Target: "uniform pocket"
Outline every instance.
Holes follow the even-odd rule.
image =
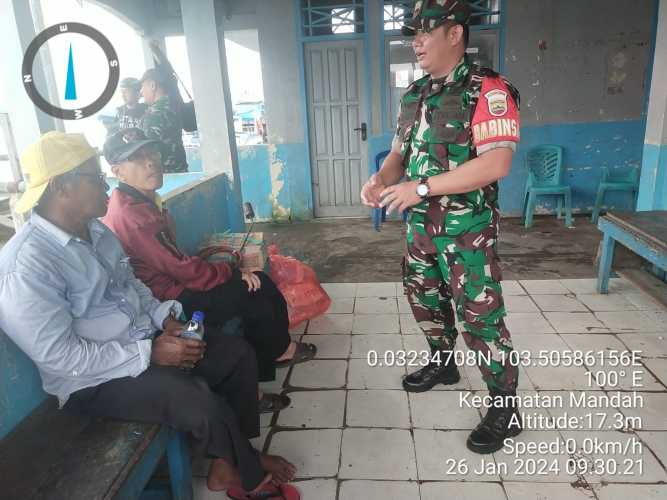
[[[463,125],[463,118],[464,113],[459,104],[446,104],[433,110],[431,114],[431,120],[432,138],[434,142],[451,144],[456,142],[459,137],[464,130]]]

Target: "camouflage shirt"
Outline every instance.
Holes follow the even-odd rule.
[[[412,83],[401,100],[397,131],[394,140],[394,149],[400,148],[407,177],[412,180],[433,176],[452,170],[483,153],[499,147],[508,147],[515,151],[519,138],[518,91],[506,80],[492,70],[471,65],[465,55],[447,77],[435,79],[428,75]],[[495,206],[497,199],[497,187],[496,183],[469,193],[446,195],[439,198],[440,204],[448,208],[457,209],[487,205]]]
[[[161,141],[163,146],[162,151],[163,172],[170,173],[187,172],[188,168],[182,137],[182,131],[180,119],[177,114],[172,111],[168,96],[163,96],[153,103],[147,110],[142,121],[141,127],[146,135],[148,139],[157,139]]]

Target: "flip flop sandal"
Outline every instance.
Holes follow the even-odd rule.
[[[284,367],[305,362],[310,360],[314,358],[317,352],[317,346],[311,343],[297,342],[295,351],[293,357],[290,359],[276,362],[276,367]]]
[[[294,486],[287,484],[282,484],[278,486],[269,484],[264,486],[260,491],[252,494],[246,492],[240,488],[231,488],[227,490],[227,497],[233,500],[261,500],[265,499],[286,500],[300,500],[300,493]]]
[[[262,397],[259,401],[259,413],[271,413],[282,410],[290,405],[291,401],[289,397],[285,395],[274,394],[270,393],[264,393]]]

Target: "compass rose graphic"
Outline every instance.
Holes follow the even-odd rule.
[[[109,41],[100,31],[86,24],[75,22],[57,24],[45,29],[34,38],[28,47],[24,56],[22,68],[22,75],[25,91],[36,106],[49,115],[66,120],[77,120],[93,115],[102,109],[112,98],[118,84],[120,73],[118,59],[115,50]],[[33,75],[33,67],[34,61],[40,48],[53,37],[68,34],[80,34],[92,39],[103,51],[109,70],[108,80],[101,94],[91,103],[81,108],[73,109],[64,109],[47,101],[36,88]],[[65,101],[77,101],[77,94],[73,48],[71,43],[69,47],[65,93]]]

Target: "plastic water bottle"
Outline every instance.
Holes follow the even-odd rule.
[[[198,340],[203,340],[204,334],[204,313],[200,311],[195,311],[192,316],[192,318],[186,325],[181,337],[186,338]]]

